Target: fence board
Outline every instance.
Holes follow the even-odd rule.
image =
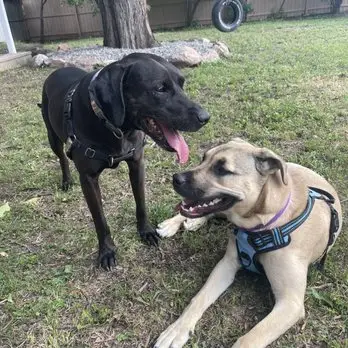
[[[75,6],[69,6],[63,1],[51,0],[47,0],[44,10],[45,40],[55,40],[81,37],[98,36],[102,35],[102,24],[100,14],[96,12],[96,8],[92,4],[88,3],[75,9]],[[6,9],[9,15],[9,19],[12,31],[15,39],[23,40],[27,39],[34,40],[39,40],[40,30],[40,0],[22,0],[23,8],[23,15],[20,5],[19,7],[20,0],[5,0]],[[194,0],[147,0],[151,9],[149,15],[150,24],[153,29],[175,28],[185,26],[187,22],[187,11],[189,2]],[[284,17],[292,17],[317,14],[330,13],[330,0],[307,0],[306,11],[305,6],[306,0],[286,0],[283,7],[281,15]],[[282,0],[247,0],[253,10],[248,16],[247,20],[257,20],[272,17],[278,14]],[[199,24],[211,24],[211,11],[215,0],[201,0],[197,8],[193,21]],[[348,11],[348,0],[343,0],[341,7],[341,12]]]

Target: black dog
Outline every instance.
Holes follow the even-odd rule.
[[[73,160],[78,171],[83,192],[94,221],[99,243],[99,262],[106,270],[115,264],[115,245],[110,235],[110,231],[104,216],[98,179],[101,172],[106,168],[116,168],[121,160],[126,160],[129,170],[129,175],[136,204],[137,229],[142,239],[151,244],[158,245],[158,236],[148,221],[145,204],[143,149],[145,133],[149,135],[155,142],[167,151],[176,151],[179,162],[185,162],[188,158],[188,147],[178,130],[187,131],[198,131],[209,119],[209,114],[197,104],[188,99],[183,92],[184,79],[179,70],[158,56],[147,54],[135,53],[105,67],[97,72],[88,73],[81,69],[69,67],[59,69],[52,73],[44,83],[41,106],[51,148],[59,159],[63,175],[62,188],[67,191],[72,182],[68,163],[63,144],[68,141],[71,145],[66,154]]]

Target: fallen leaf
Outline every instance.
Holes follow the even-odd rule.
[[[35,205],[38,201],[40,198],[41,197],[34,197],[28,200],[24,201],[25,204]]]
[[[1,206],[0,207],[0,218],[3,218],[6,212],[9,212],[11,209],[8,202],[7,202]]]

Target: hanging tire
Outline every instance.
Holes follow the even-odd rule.
[[[242,22],[245,18],[244,10],[242,3],[238,0],[217,0],[214,5],[212,11],[212,21],[214,26],[219,30],[223,32],[230,32],[235,30]]]

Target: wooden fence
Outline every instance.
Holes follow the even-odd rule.
[[[87,4],[78,7],[68,6],[64,0],[47,0],[44,10],[44,28],[45,40],[55,40],[102,35],[102,27],[101,18],[96,7],[91,4]],[[279,15],[283,17],[293,17],[331,13],[331,0],[277,0],[247,0],[252,10],[248,15],[247,20],[258,20]],[[40,0],[4,0],[14,38],[18,40],[25,40],[38,41],[40,34]],[[187,26],[188,11],[191,0],[148,0],[150,25],[154,29],[175,28]],[[211,24],[211,10],[215,0],[201,0],[196,11],[192,22],[203,25]],[[348,12],[348,0],[343,0],[341,7],[341,12]]]

